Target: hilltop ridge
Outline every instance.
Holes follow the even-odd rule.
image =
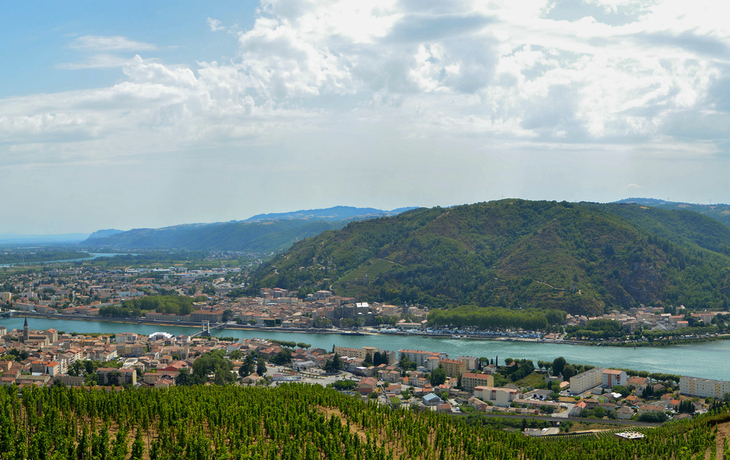
[[[282,287],[306,292],[330,288],[337,294],[368,300],[396,303],[415,302],[444,307],[467,304],[490,306],[559,308],[569,312],[594,314],[639,304],[662,303],[684,304],[692,308],[727,308],[730,290],[730,228],[708,217],[689,211],[670,211],[641,205],[502,200],[447,208],[416,209],[396,216],[351,223],[337,231],[329,231],[293,245],[291,249],[260,267],[252,276],[252,286]]]

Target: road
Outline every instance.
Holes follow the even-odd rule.
[[[494,418],[499,417],[517,419],[540,420],[555,422],[562,422],[569,420],[573,422],[588,423],[595,423],[615,425],[638,426],[654,427],[661,426],[661,423],[653,423],[628,420],[594,419],[575,417],[562,418],[547,416],[540,416],[509,414],[496,414],[480,413],[483,417]],[[453,414],[457,416],[464,416],[470,414]]]

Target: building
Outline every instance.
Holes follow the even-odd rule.
[[[719,380],[713,380],[694,377],[681,376],[679,385],[681,394],[692,396],[707,397],[712,397],[718,399],[722,399],[725,393],[730,393],[730,382]]]
[[[520,394],[520,391],[515,389],[494,387],[487,387],[479,386],[474,389],[474,396],[484,401],[488,401],[493,403],[497,406],[505,407],[510,406],[511,402],[518,398]]]
[[[622,441],[635,441],[640,440],[644,438],[644,434],[636,432],[630,431],[625,432],[617,433],[616,432],[615,437]]]
[[[365,359],[368,353],[373,359],[375,352],[381,353],[384,351],[379,348],[366,346],[367,347],[357,348],[341,347],[335,346],[333,351],[342,357],[346,356],[353,358]]]
[[[464,391],[474,391],[476,387],[480,386],[489,387],[494,387],[494,379],[493,375],[487,374],[464,373],[462,376],[462,380],[461,384]]]
[[[28,343],[29,341],[29,328],[27,320],[27,316],[26,316],[24,321],[23,334],[22,339],[22,343]]]
[[[479,359],[475,357],[465,356],[461,356],[456,358],[456,360],[464,362],[466,366],[466,370],[469,371],[475,370],[479,368]]]
[[[428,358],[432,356],[436,356],[440,359],[447,359],[448,355],[445,353],[423,351],[421,350],[412,350],[402,349],[398,351],[400,359],[401,359],[405,356],[411,361],[416,363],[417,366],[426,366]]]
[[[446,372],[447,376],[451,377],[455,377],[462,376],[466,373],[466,363],[459,360],[443,359],[438,363],[443,367]]]
[[[122,369],[112,368],[99,368],[95,371],[99,378],[99,383],[104,385],[114,382],[113,376],[117,375],[116,385],[121,385],[125,383],[128,383],[132,385],[136,385],[136,370],[127,368],[128,369],[120,368]]]
[[[576,395],[603,384],[603,368],[596,367],[590,370],[574,376],[570,378],[570,389]]]
[[[625,386],[627,383],[627,376],[625,371],[612,369],[606,369],[602,371],[603,382],[603,386],[608,388],[612,388],[617,385]]]
[[[377,380],[372,377],[367,377],[360,380],[358,384],[358,391],[362,394],[369,394],[376,390],[377,384]]]

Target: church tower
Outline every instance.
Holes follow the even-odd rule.
[[[27,315],[25,318],[23,332],[23,343],[27,343],[29,340],[29,329],[27,319]]]

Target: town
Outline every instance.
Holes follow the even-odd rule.
[[[155,269],[143,268],[103,269],[92,266],[46,267],[42,270],[6,275],[0,290],[0,305],[6,310],[21,314],[34,314],[67,319],[81,318],[118,320],[136,322],[186,324],[198,325],[203,321],[228,327],[277,328],[300,331],[331,329],[372,332],[436,335],[508,340],[600,342],[608,344],[633,344],[649,342],[692,340],[710,340],[725,337],[730,315],[716,311],[690,311],[683,306],[636,306],[622,312],[616,310],[594,317],[566,314],[564,323],[545,331],[498,327],[480,330],[468,325],[457,326],[429,324],[429,306],[405,304],[401,306],[358,301],[354,298],[338,296],[327,290],[304,294],[279,288],[263,288],[254,296],[244,296],[245,276],[241,267],[201,269],[197,270],[176,266]],[[171,295],[190,298],[192,307],[187,311],[149,307],[134,311],[121,309],[128,302],[150,297]],[[606,331],[606,324],[616,327]]]
[[[277,385],[287,382],[320,384],[395,407],[419,408],[458,415],[487,413],[529,417],[538,416],[549,417],[558,427],[528,430],[527,434],[538,436],[557,433],[560,426],[568,427],[577,420],[605,421],[626,420],[654,423],[687,418],[711,409],[714,404],[730,401],[730,383],[692,377],[629,371],[570,364],[560,357],[551,362],[523,360],[462,356],[451,358],[443,352],[401,349],[396,352],[374,347],[351,348],[335,346],[330,350],[312,347],[308,344],[260,339],[229,339],[206,336],[175,336],[160,332],[147,336],[130,333],[91,335],[60,333],[53,329],[41,331],[31,329],[26,318],[23,329],[8,331],[0,327],[1,383],[6,386],[52,386],[133,388],[138,387],[164,388],[195,383],[251,385]]]

